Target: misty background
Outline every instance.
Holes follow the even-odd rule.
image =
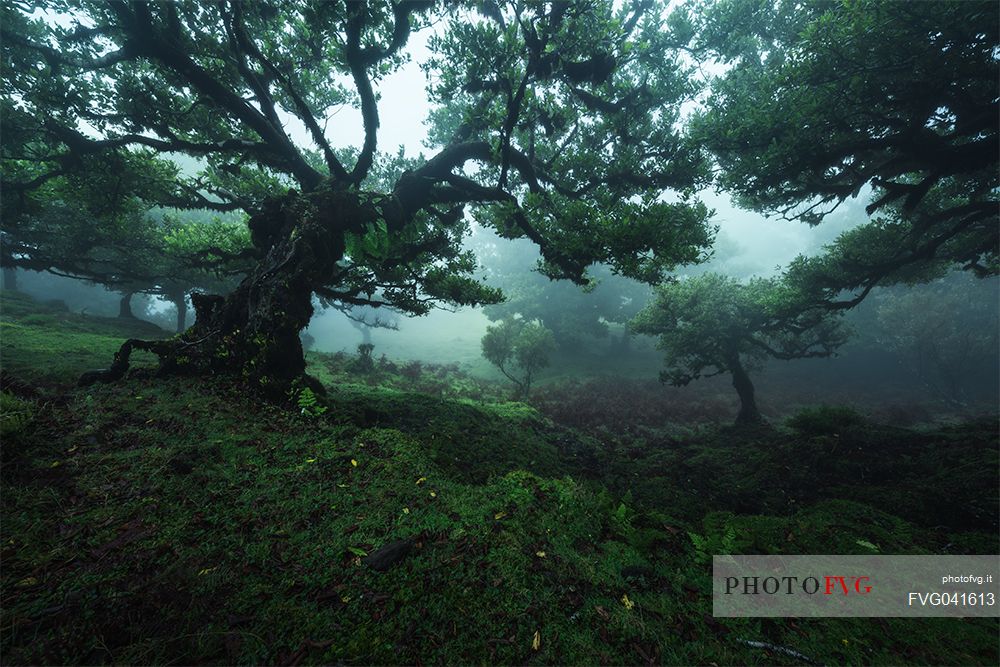
[[[935,416],[993,411],[1000,400],[998,333],[1000,329],[1000,283],[997,278],[979,279],[958,272],[929,284],[879,289],[845,316],[855,334],[834,358],[771,362],[755,379],[766,413],[769,402],[792,401],[796,404],[843,403],[857,406],[914,404],[913,415],[892,415],[911,422]],[[506,241],[473,222],[466,246],[477,253],[486,283],[503,288],[511,297],[534,298],[536,308],[557,321],[562,310],[578,315],[581,309],[594,309],[605,331],[597,336],[583,332],[569,340],[557,330],[557,347],[551,366],[539,374],[539,381],[601,375],[625,376],[636,382],[657,382],[663,357],[651,337],[628,334],[626,325],[601,316],[619,307],[633,314],[649,300],[650,288],[595,267],[596,287],[590,294],[567,282],[554,283],[532,271],[540,254],[529,240]],[[482,308],[436,309],[421,317],[403,316],[382,309],[370,315],[390,327],[365,327],[316,301],[316,313],[303,338],[308,348],[325,353],[354,353],[360,343],[373,343],[375,356],[453,365],[481,378],[501,380],[499,372],[481,357],[480,341],[491,322],[504,314],[529,316],[515,303]],[[707,189],[696,196],[716,212],[712,220],[718,229],[710,260],[698,265],[677,267],[678,278],[713,271],[741,279],[774,275],[798,255],[817,255],[842,232],[866,221],[867,190],[843,204],[819,226],[767,217],[738,208],[727,194]],[[411,58],[398,70],[377,81],[381,115],[380,150],[415,156],[425,151],[427,100],[422,64],[430,53],[426,45],[435,25],[410,36]],[[120,294],[90,283],[49,274],[17,270],[17,288],[41,300],[56,300],[75,312],[111,317],[119,313]],[[330,142],[336,147],[358,146],[364,141],[360,111],[345,104],[327,118]],[[153,296],[134,294],[132,312],[168,330],[173,330],[176,306]],[[662,390],[731,397],[726,377],[699,381],[679,390],[664,386]],[[308,133],[297,118],[287,116],[287,130],[302,145],[310,145]],[[194,159],[178,155],[177,163],[194,171],[199,167]],[[702,77],[722,73],[702,68]],[[189,301],[188,322],[194,321]]]

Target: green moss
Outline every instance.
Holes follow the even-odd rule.
[[[723,549],[767,553],[864,553],[870,543],[886,553],[956,550],[996,549],[996,537],[953,527],[943,534],[865,503],[808,496],[801,490],[823,470],[856,475],[855,496],[878,486],[860,482],[859,470],[880,457],[897,466],[893,432],[878,432],[878,443],[846,438],[836,446],[858,448],[840,464],[829,457],[829,445],[773,432],[738,441],[731,431],[708,432],[683,443],[651,445],[635,456],[560,428],[524,404],[459,400],[359,383],[330,385],[323,415],[256,403],[227,379],[137,379],[69,391],[34,416],[17,449],[5,452],[0,531],[0,651],[9,663],[247,663],[640,664],[649,658],[665,664],[770,664],[793,661],[734,642],[738,636],[797,648],[822,664],[996,664],[997,620],[915,619],[832,619],[795,622],[711,618],[709,552]],[[906,453],[919,458],[902,472],[918,476],[945,448],[986,461],[988,428],[908,434]],[[401,539],[413,540],[409,555],[386,573],[371,570],[357,556]],[[11,320],[32,347],[56,332]],[[738,488],[738,479],[772,488]],[[706,540],[699,551],[689,532]]]
[[[812,436],[832,436],[839,435],[845,431],[859,428],[865,424],[865,418],[853,408],[846,406],[829,406],[823,405],[802,410],[787,420],[788,426],[805,435]]]
[[[73,385],[84,371],[109,367],[122,342],[128,338],[164,338],[168,333],[153,324],[139,320],[93,317],[69,313],[40,304],[26,295],[5,290],[0,297],[0,356],[4,370],[23,380],[34,384],[57,385]],[[135,367],[155,366],[155,355],[138,351],[132,357]]]
[[[36,407],[32,402],[24,400],[6,392],[0,392],[0,440],[5,440],[9,442],[17,439],[24,435],[32,420],[36,411]]]

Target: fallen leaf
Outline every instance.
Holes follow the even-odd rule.
[[[403,509],[403,513],[405,514],[409,514],[410,512],[409,508],[405,507]]]
[[[502,512],[497,512],[494,516],[495,521],[496,520],[500,520],[508,515],[507,514],[506,512],[500,511]]]
[[[38,583],[36,577],[28,577],[18,581],[15,585],[15,587],[22,588],[36,585]]]
[[[219,566],[213,566],[215,567],[207,568],[203,569],[199,571],[198,576],[202,576],[210,573],[218,569]]]
[[[358,463],[356,459],[351,459],[351,464],[353,467],[357,467],[358,465]]]
[[[416,484],[419,485],[426,481],[426,477],[421,477],[416,480]]]
[[[541,558],[545,558],[546,556],[546,552],[544,551],[537,551],[536,554],[537,557]]]
[[[50,466],[50,468],[54,468],[60,466],[61,464],[61,462],[57,460],[58,461],[54,461]]]
[[[631,601],[627,595],[628,594],[623,594],[621,600],[626,609],[630,610],[634,608],[634,602]]]
[[[429,494],[431,498],[436,498],[437,495],[436,492],[432,491],[431,490]]]
[[[307,460],[306,458],[306,463],[312,463],[316,462],[317,459],[315,458],[308,458]]]
[[[532,650],[537,651],[540,649],[541,639],[539,630],[536,630],[533,637],[532,644]]]

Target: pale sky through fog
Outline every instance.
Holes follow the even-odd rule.
[[[743,279],[752,275],[770,275],[800,253],[815,253],[823,243],[831,241],[845,226],[846,220],[830,221],[814,229],[803,223],[765,218],[758,214],[737,209],[727,195],[705,190],[700,196],[716,213],[713,221],[720,229],[716,245],[717,260],[692,269],[699,272],[711,267]],[[430,55],[427,45],[432,29],[412,33],[407,49],[411,60],[375,85],[381,98],[379,106],[380,122],[378,145],[381,152],[395,152],[401,144],[407,155],[433,154],[423,143],[427,136],[425,123],[430,107],[425,89],[426,77],[420,66]],[[456,313],[434,311],[426,317],[400,319],[401,336],[392,331],[376,330],[371,334],[378,349],[393,358],[446,359],[472,365],[480,358],[479,343],[488,321],[479,309],[462,309]],[[332,313],[315,318],[309,329],[321,349],[352,351],[361,335],[340,315]],[[336,147],[361,146],[364,136],[360,110],[343,106],[327,124],[327,137]],[[306,146],[313,146],[304,127],[292,118],[288,129],[295,140]]]

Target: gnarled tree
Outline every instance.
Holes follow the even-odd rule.
[[[790,276],[824,307],[849,308],[860,302],[875,286],[937,277],[948,266],[957,264],[980,275],[997,274],[1000,239],[998,164],[1000,160],[1000,5],[992,0],[940,0],[933,2],[791,0],[706,2],[691,17],[699,51],[731,66],[714,84],[705,108],[696,119],[694,132],[715,155],[722,172],[720,184],[750,208],[816,224],[848,198],[871,193],[866,212],[876,218],[842,236],[822,258],[799,261]]]
[[[473,3],[466,9],[433,2],[408,2],[74,0],[56,3],[7,2],[2,24],[5,63],[5,131],[38,137],[39,151],[4,157],[19,164],[20,181],[5,178],[4,194],[12,197],[105,152],[131,146],[198,157],[207,166],[197,177],[178,180],[169,205],[246,210],[257,264],[232,294],[195,298],[197,321],[182,337],[166,342],[127,341],[111,368],[87,379],[115,380],[127,371],[130,349],[139,347],[159,354],[162,371],[239,372],[256,385],[282,390],[305,371],[299,332],[310,321],[313,295],[349,305],[385,305],[422,314],[436,301],[471,305],[496,301],[500,293],[471,279],[476,259],[461,250],[466,206],[507,237],[526,237],[539,244],[549,276],[583,281],[587,265],[602,261],[624,274],[656,282],[676,263],[697,261],[710,241],[706,209],[688,197],[707,175],[703,157],[677,131],[679,107],[693,92],[657,2],[559,2]],[[441,18],[447,26],[431,40],[432,157],[410,161],[382,158],[378,152],[378,80],[403,62],[411,30]],[[325,129],[345,103],[360,108],[365,140],[357,150],[335,150]],[[298,145],[286,127],[300,126],[312,145]],[[680,201],[665,204],[659,196],[670,188],[681,194]]]
[[[802,293],[778,278],[756,278],[744,283],[716,273],[706,274],[657,287],[655,300],[633,319],[632,326],[636,332],[660,337],[657,345],[666,352],[666,369],[661,374],[661,380],[677,386],[685,386],[696,379],[729,373],[740,401],[737,423],[756,423],[764,421],[756,403],[755,389],[749,373],[760,368],[768,358],[785,360],[830,356],[846,341],[847,333],[840,320],[840,313],[824,309],[803,307]]]

